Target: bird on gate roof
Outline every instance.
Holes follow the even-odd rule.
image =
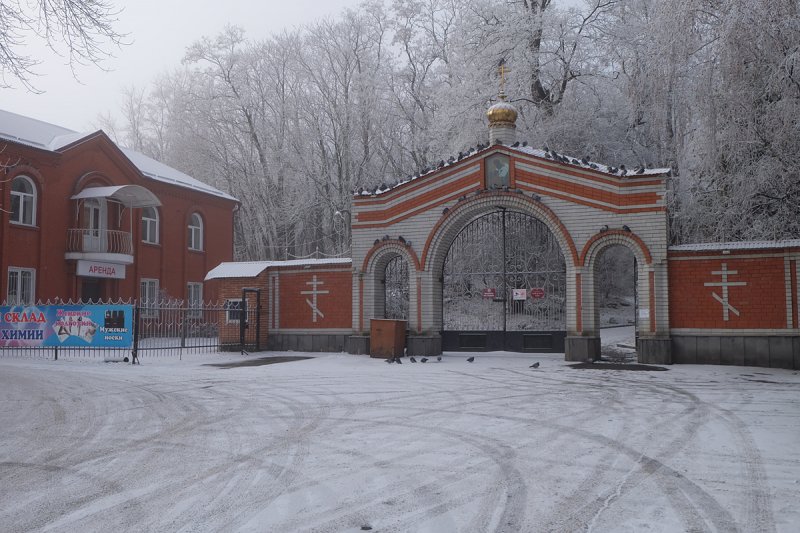
[[[540,364],[538,361],[534,363],[528,368],[537,368],[541,365]]]
[[[470,363],[474,362],[475,359],[474,356],[469,356],[471,357],[467,358],[467,362],[471,362]]]

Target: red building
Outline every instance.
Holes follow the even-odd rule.
[[[136,298],[143,300],[174,298],[194,302],[217,298],[203,286],[205,274],[221,262],[233,259],[233,216],[238,204],[235,198],[140,153],[120,147],[101,131],[83,134],[0,109],[0,197],[2,204],[0,235],[0,299],[10,304],[28,304],[55,298],[81,300]]]

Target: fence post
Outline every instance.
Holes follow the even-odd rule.
[[[138,305],[134,305],[133,308],[134,312],[133,323],[133,344],[131,356],[131,364],[137,364],[138,362],[139,325],[140,316],[139,309]]]
[[[179,309],[178,311],[181,316],[181,348],[185,348],[185,344],[187,332],[187,326],[188,310]]]
[[[241,355],[245,355],[245,329],[247,326],[247,295],[246,290],[243,290],[241,304],[239,314],[240,340],[240,349]]]
[[[58,360],[58,346],[54,347],[54,360]]]

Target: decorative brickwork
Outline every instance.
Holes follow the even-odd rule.
[[[497,145],[474,153],[441,169],[379,194],[354,196],[353,225],[353,263],[359,269],[354,272],[353,330],[363,335],[369,331],[369,319],[382,317],[381,262],[375,259],[382,248],[391,249],[386,243],[402,239],[410,257],[419,257],[418,269],[411,282],[410,327],[415,335],[439,337],[442,327],[442,289],[443,267],[449,249],[457,234],[476,217],[501,209],[525,213],[544,223],[554,235],[566,260],[566,320],[567,336],[586,338],[588,342],[567,342],[567,348],[580,345],[583,351],[599,350],[594,283],[594,258],[604,248],[613,244],[626,245],[639,259],[640,304],[649,318],[640,330],[640,335],[669,339],[668,281],[666,260],[667,238],[665,171],[644,171],[638,175],[623,176],[604,167],[588,168],[546,159],[544,152],[522,147]],[[484,160],[496,154],[509,156],[509,187],[487,191],[484,175]]]

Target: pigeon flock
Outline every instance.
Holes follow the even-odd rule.
[[[385,363],[390,364],[395,363],[402,364],[402,358],[398,356],[394,356],[385,359]],[[530,365],[529,368],[538,369],[541,363],[537,361]],[[417,359],[413,356],[409,356],[408,359],[410,363],[418,363]],[[426,357],[421,357],[419,360],[420,363],[427,363],[430,359]],[[475,360],[475,356],[470,356],[465,360],[469,363],[473,363]],[[436,361],[440,363],[442,362],[442,356],[437,356]]]

